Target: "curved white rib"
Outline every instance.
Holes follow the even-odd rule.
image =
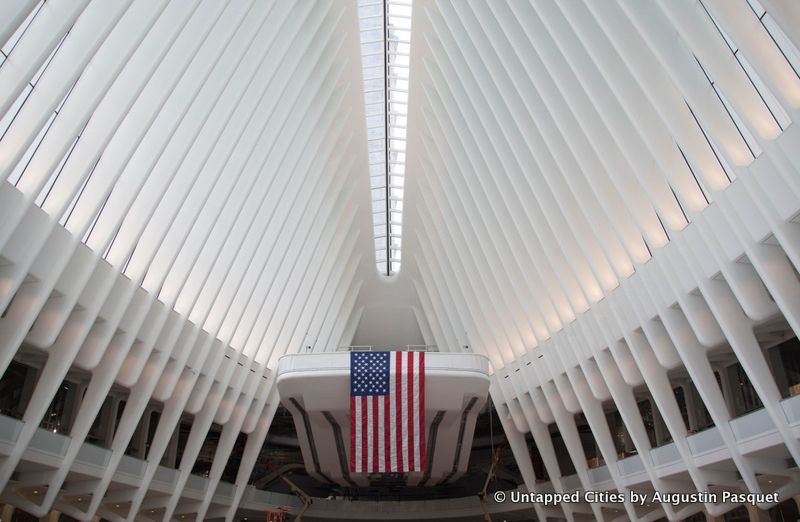
[[[2,369],[26,353],[45,353],[46,359],[12,451],[0,468],[0,482],[13,504],[42,516],[53,508],[82,520],[98,515],[117,521],[155,512],[166,521],[181,513],[233,518],[278,403],[272,371],[281,355],[309,346],[318,351],[337,346],[363,280],[375,277],[371,262],[371,214],[355,6],[331,2],[151,2],[147,1],[27,2],[8,10],[12,27],[1,27],[4,36],[20,27],[19,38],[0,67],[0,103],[5,131],[0,140],[0,214]],[[9,483],[56,391],[70,368],[87,372],[86,392],[76,412],[62,461],[42,477],[17,476]],[[104,399],[114,385],[129,390],[106,465],[79,501],[63,488]],[[121,498],[117,486],[126,446],[156,403],[161,414],[140,475]],[[182,414],[195,416],[170,495],[153,497],[159,465]],[[191,472],[212,421],[223,428],[202,498],[193,501]],[[249,434],[235,487],[216,488],[239,434]],[[42,498],[26,498],[17,485],[34,481],[48,488]]]
[[[778,0],[537,1],[415,0],[404,199],[404,269],[393,282],[379,280],[374,269],[375,242],[357,5],[336,0],[261,1],[21,0],[0,8],[0,312],[0,370],[16,359],[38,363],[39,379],[0,468],[4,500],[41,517],[54,509],[85,521],[97,515],[111,520],[234,517],[279,401],[272,372],[284,353],[333,350],[350,343],[369,306],[411,306],[425,341],[444,350],[478,350],[493,364],[492,396],[528,489],[539,488],[524,435],[529,431],[555,491],[603,489],[704,491],[719,485],[756,492],[778,489],[786,499],[800,492],[794,399],[783,399],[765,352],[778,336],[800,332],[800,130],[800,57],[796,8]],[[20,466],[35,448],[42,419],[66,376],[81,375],[84,394],[56,462],[39,474]],[[88,482],[73,484],[92,425],[111,390],[128,393],[105,464]],[[707,504],[635,506],[625,502],[614,515],[595,504],[536,510],[538,516],[679,520],[702,510],[716,516],[734,507]],[[732,415],[730,383],[716,384],[721,361],[740,363],[764,409],[742,418]],[[184,414],[194,420],[169,492],[162,491],[159,464]],[[124,451],[154,410],[161,414],[148,451],[132,479]],[[223,426],[213,464],[199,494],[191,472],[213,423]],[[674,387],[686,390],[694,422],[706,411],[716,427],[696,435],[688,431]],[[638,456],[618,456],[606,413],[618,413]],[[587,463],[576,420],[583,414],[606,466]],[[220,481],[241,432],[248,435],[235,486]],[[655,449],[639,404],[644,396],[662,420]],[[557,453],[566,453],[577,472],[564,475]],[[777,460],[758,454],[767,437]],[[554,446],[551,428],[563,437],[565,452]],[[770,436],[755,437],[749,418]]]
[[[785,32],[774,36],[745,1],[490,2],[441,0],[416,3],[407,178],[405,268],[412,274],[437,344],[484,350],[496,368],[491,392],[528,488],[538,488],[523,434],[530,432],[555,490],[642,489],[705,491],[718,484],[759,492],[778,488],[784,500],[800,491],[800,483],[788,467],[800,461],[800,447],[764,353],[763,325],[775,320],[798,332],[798,216],[800,205],[796,89],[798,77],[789,59],[796,48],[783,5],[762,4]],[[753,455],[738,431],[744,420],[733,419],[713,373],[720,359],[740,362],[764,408],[762,414],[790,461],[774,467]],[[673,390],[677,379],[691,379],[716,426],[712,430],[741,479],[719,475],[697,456],[696,443],[684,424]],[[561,506],[564,516],[590,512],[600,520],[621,516],[635,520],[664,516],[677,521],[703,509],[717,516],[735,505],[654,505],[644,510],[626,502],[613,516],[596,505]],[[636,402],[647,395],[673,442],[653,450]],[[605,414],[617,410],[639,456],[632,460],[619,458]],[[606,466],[590,470],[574,416],[584,414]],[[563,477],[548,427],[556,424],[577,474]],[[790,477],[771,489],[761,477],[767,473]],[[668,472],[659,464],[666,450],[677,459]],[[628,470],[634,461],[640,470],[635,481]],[[775,41],[794,46],[781,51]]]

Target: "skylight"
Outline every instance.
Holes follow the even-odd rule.
[[[359,0],[359,17],[365,102],[376,259],[379,272],[388,276],[398,272],[401,264],[402,218],[405,163],[408,86],[411,15],[411,1],[391,0]]]

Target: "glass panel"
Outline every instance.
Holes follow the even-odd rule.
[[[400,255],[404,164],[405,162],[408,89],[408,72],[410,57],[411,2],[406,0],[399,2],[391,1],[359,0],[359,23],[362,53],[362,69],[367,121],[369,159],[375,231],[376,262],[381,273],[391,275],[400,269]],[[391,212],[387,215],[387,199],[390,203]],[[391,250],[391,256],[386,255],[387,250]]]

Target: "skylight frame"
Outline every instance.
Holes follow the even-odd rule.
[[[371,199],[373,218],[376,263],[379,273],[388,276],[396,274],[401,267],[402,219],[406,146],[406,125],[407,119],[411,16],[411,2],[398,0],[359,0],[359,22],[362,52],[362,67],[367,123]],[[382,19],[383,38],[375,40],[376,19]],[[376,75],[376,65],[374,57],[383,55],[382,74]],[[377,110],[378,103],[374,94],[383,92],[381,109]],[[375,43],[382,43],[382,52],[375,52]],[[382,125],[376,123],[380,116],[384,120]],[[382,80],[383,90],[375,85]]]

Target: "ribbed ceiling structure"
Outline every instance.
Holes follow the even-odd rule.
[[[273,373],[285,353],[332,351],[361,339],[381,347],[413,342],[488,355],[493,370],[491,394],[526,486],[531,491],[707,492],[723,487],[742,492],[779,492],[783,501],[800,493],[800,408],[785,390],[797,385],[768,351],[800,333],[800,51],[800,4],[782,0],[681,0],[548,1],[414,0],[403,217],[403,270],[391,282],[379,277],[375,263],[371,189],[357,4],[335,0],[112,0],[16,0],[0,3],[0,371],[24,361],[39,372],[17,419],[2,418],[1,500],[41,517],[55,509],[80,520],[235,519],[239,505],[253,498],[247,483],[279,403]],[[703,511],[716,517],[739,506],[702,501],[534,506],[536,519],[601,520],[681,520]],[[49,440],[40,429],[67,381],[80,387],[67,431]],[[107,397],[125,392],[98,465],[84,464]],[[193,470],[211,426],[222,426],[211,467],[201,479]],[[235,480],[221,480],[241,433],[247,435]],[[179,439],[183,456],[170,471],[159,465]],[[192,417],[188,439],[174,436],[186,416]],[[140,461],[124,454],[142,436]],[[737,396],[760,406],[742,413]],[[37,448],[48,441],[59,447],[44,455]],[[593,456],[586,453],[585,432],[594,440]]]
[[[800,449],[764,351],[770,344],[766,324],[781,324],[790,337],[799,329],[800,205],[799,54],[800,17],[795,3],[688,0],[593,2],[486,2],[479,1],[415,3],[403,267],[412,277],[438,345],[478,350],[489,355],[496,372],[492,393],[529,488],[538,486],[523,434],[529,432],[554,490],[708,491],[721,485],[753,492],[780,490],[782,500],[800,492],[796,470]],[[739,362],[766,411],[762,418],[780,443],[782,460],[752,454],[732,419],[730,390],[718,387],[714,372],[729,358]],[[736,506],[707,503],[633,505],[629,502],[610,506],[562,504],[557,511],[537,506],[537,517],[554,516],[651,520],[664,516],[677,521],[703,509],[716,516]],[[713,421],[716,448],[731,457],[724,465],[701,467],[697,438],[690,435],[673,388],[687,380]],[[669,444],[654,450],[639,402],[645,393],[662,420]],[[610,410],[619,413],[636,457],[623,460],[606,416]],[[591,430],[602,469],[593,469],[577,427],[577,418]],[[672,452],[673,468],[665,470],[660,452]],[[760,480],[770,470],[784,479]],[[565,479],[569,460],[577,473]],[[558,430],[561,439],[555,447],[551,433]]]
[[[53,506],[75,517],[135,518],[182,412],[194,413],[194,422],[172,492],[157,503],[164,521],[172,518],[212,421],[224,426],[205,493],[191,511],[203,520],[238,433],[250,434],[237,491],[226,503],[236,508],[277,404],[271,370],[288,347],[336,347],[363,278],[375,276],[356,8],[336,2],[214,1],[183,2],[50,0],[7,2],[0,7],[4,61],[0,67],[0,113],[5,115],[0,151],[0,242],[2,255],[0,348],[2,369],[27,349],[47,355],[12,451],[0,466],[0,485],[6,486],[69,370],[86,371],[86,393],[75,418],[62,464],[42,482],[48,494],[42,499],[15,498],[15,504],[33,513],[45,513]],[[112,384],[130,389],[103,472],[84,493],[83,504],[58,494]],[[164,404],[141,481],[121,503],[108,504],[108,488],[150,400]]]

